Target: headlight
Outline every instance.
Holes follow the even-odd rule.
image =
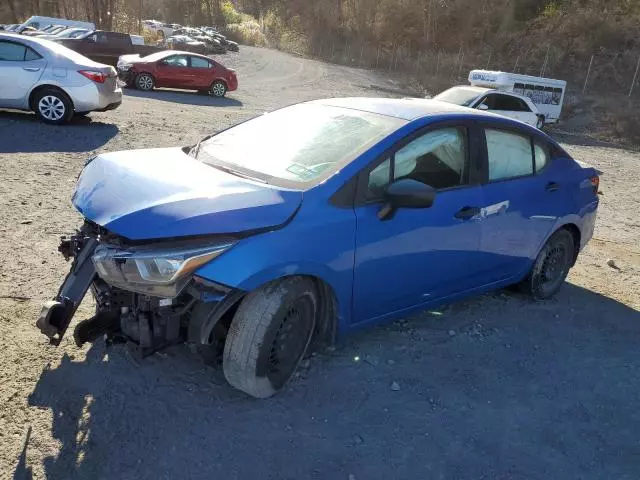
[[[171,250],[163,250],[143,248],[125,250],[106,245],[98,246],[92,258],[98,275],[109,284],[127,290],[160,297],[176,297],[187,283],[195,270],[218,256],[231,247],[231,243],[209,247]]]

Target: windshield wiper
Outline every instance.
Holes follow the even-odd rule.
[[[267,181],[259,178],[248,175],[240,171],[231,168],[225,165],[222,165],[218,163],[204,162],[206,164],[223,171],[230,174],[240,177],[245,178],[256,181],[260,183],[268,184]]]

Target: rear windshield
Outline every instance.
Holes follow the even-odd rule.
[[[260,116],[222,132],[203,143],[198,151],[197,158],[210,165],[226,167],[271,183],[279,184],[278,180],[295,184],[315,184],[329,177],[363,151],[382,139],[405,123],[399,119],[367,112],[318,104],[299,104]]]
[[[445,91],[434,97],[434,99],[462,106],[471,106],[481,93],[475,89],[463,87],[454,87]]]

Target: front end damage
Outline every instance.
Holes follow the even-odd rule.
[[[215,345],[223,342],[230,318],[245,292],[212,282],[192,274],[194,270],[223,252],[234,242],[228,238],[207,238],[207,244],[197,240],[170,242],[164,241],[142,244],[119,237],[90,222],[86,222],[76,234],[68,238],[63,238],[58,249],[65,258],[73,260],[70,271],[53,300],[44,304],[36,325],[50,340],[52,345],[59,345],[87,291],[91,290],[96,306],[94,316],[79,322],[72,333],[77,346],[105,337],[108,344],[130,342],[136,346],[142,357],[162,348],[187,341],[197,345]]]

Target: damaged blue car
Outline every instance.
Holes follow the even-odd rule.
[[[211,136],[190,147],[138,150],[101,154],[88,161],[79,178],[72,202],[85,219],[76,234],[63,239],[58,250],[74,263],[54,299],[45,304],[36,324],[55,346],[60,343],[84,295],[90,290],[96,302],[95,316],[77,323],[73,334],[77,345],[95,341],[132,342],[143,356],[169,345],[186,342],[218,352],[228,383],[254,397],[267,398],[283,388],[306,353],[355,329],[405,316],[414,311],[514,284],[539,300],[556,294],[581,250],[593,235],[598,202],[599,172],[576,161],[544,133],[525,124],[488,113],[430,100],[352,98],[307,102],[268,113]]]

